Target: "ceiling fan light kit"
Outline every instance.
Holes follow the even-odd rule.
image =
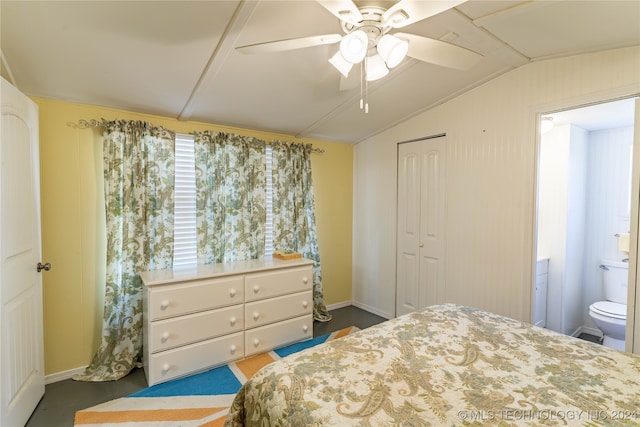
[[[363,30],[356,30],[343,37],[340,43],[340,51],[345,60],[353,64],[360,63],[365,57],[367,53],[369,41],[368,37]]]
[[[377,45],[377,51],[385,62],[388,68],[395,68],[404,59],[408,52],[409,42],[389,34],[384,34]]]
[[[333,57],[328,60],[344,77],[348,77],[348,75],[354,64],[346,60],[340,51],[337,51]]]
[[[366,101],[367,82],[377,80],[389,74],[389,70],[399,65],[406,56],[425,62],[458,69],[467,69],[476,64],[483,56],[464,48],[444,41],[408,33],[387,34],[393,29],[401,28],[445,11],[464,2],[465,0],[426,1],[422,0],[401,0],[387,8],[372,5],[369,1],[367,5],[359,8],[353,0],[315,0],[322,6],[340,20],[345,35],[331,34],[274,41],[237,47],[239,51],[247,53],[261,53],[289,50],[339,42],[339,50],[328,61],[346,78],[355,64],[361,64],[361,108],[368,112],[368,105]]]
[[[389,71],[382,57],[376,54],[377,55],[368,56],[365,61],[365,79],[368,81],[374,81],[379,79],[387,75]]]

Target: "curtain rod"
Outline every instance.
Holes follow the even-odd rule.
[[[91,120],[80,119],[77,124],[70,122],[68,124],[69,126],[80,129],[84,129],[101,127],[103,124],[102,120],[90,119]],[[323,149],[312,147],[310,151],[315,154],[324,154],[325,150]],[[272,143],[265,143],[269,145]]]

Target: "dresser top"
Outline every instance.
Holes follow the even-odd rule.
[[[283,260],[272,258],[262,258],[250,260],[215,264],[200,265],[196,267],[189,268],[147,271],[141,272],[140,276],[145,286],[152,286],[178,282],[227,276],[245,274],[260,271],[313,265],[315,261],[303,258],[288,260]]]

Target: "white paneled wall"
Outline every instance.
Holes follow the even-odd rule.
[[[398,142],[446,132],[449,145],[447,176],[447,234],[445,292],[442,302],[468,304],[526,321],[531,320],[534,243],[535,180],[537,144],[536,129],[537,114],[581,104],[640,93],[640,47],[627,48],[532,63],[510,72],[357,145],[354,152],[353,299],[356,304],[387,317],[394,316],[395,296],[395,264],[396,146]],[[419,84],[438,84],[431,82],[415,82]]]
[[[603,292],[601,282],[601,272],[598,266],[602,259],[620,260],[624,255],[618,251],[616,233],[626,232],[630,230],[630,215],[628,201],[630,190],[630,148],[633,144],[633,127],[613,129],[589,132],[589,180],[587,207],[587,228],[585,250],[585,272],[583,306],[583,326],[596,328],[588,314],[588,305],[603,299]]]
[[[589,228],[586,223],[587,213],[588,179],[588,132],[574,125],[563,125],[555,128],[541,137],[538,188],[538,235],[537,258],[549,258],[548,277],[547,328],[564,334],[577,335],[583,324],[583,296],[585,267],[584,263],[587,232]]]

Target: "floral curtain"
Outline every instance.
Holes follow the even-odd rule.
[[[254,138],[225,133],[198,132],[194,134],[196,174],[196,219],[198,264],[207,264],[250,259],[255,259],[264,255],[266,204],[266,175],[265,142]]]
[[[139,121],[103,121],[104,133],[103,155],[107,241],[107,266],[102,341],[90,364],[83,373],[75,376],[75,380],[94,381],[116,380],[128,374],[141,357],[142,339],[142,285],[138,272],[145,270],[172,268],[173,242],[174,137],[172,132]]]
[[[301,253],[304,257],[315,261],[313,289],[314,295],[314,319],[325,322],[331,320],[331,316],[328,312],[324,302],[322,283],[322,275],[317,240],[315,218],[315,205],[313,191],[310,156],[312,148],[310,145],[273,141],[272,146],[273,225],[274,249],[295,251]]]

